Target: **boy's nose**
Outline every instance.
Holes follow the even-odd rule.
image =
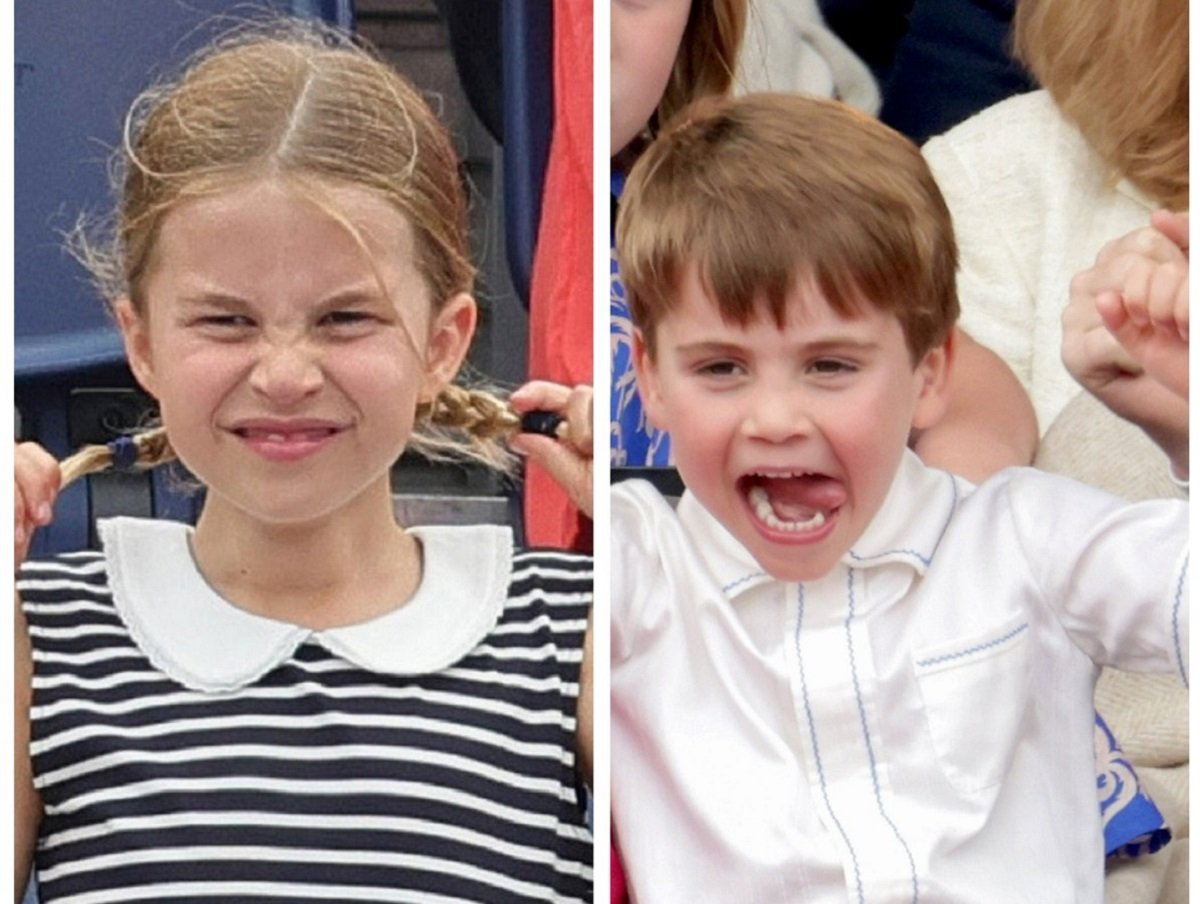
[[[320,389],[324,381],[324,376],[316,356],[301,343],[267,344],[252,368],[249,378],[250,387],[276,405],[287,406],[303,400]]]
[[[743,430],[748,437],[775,443],[783,442],[810,434],[813,429],[809,408],[804,402],[802,394],[792,391],[765,390],[755,393],[743,420]]]

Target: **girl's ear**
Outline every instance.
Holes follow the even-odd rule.
[[[127,359],[134,375],[140,385],[150,395],[156,398],[154,371],[151,354],[148,324],[129,298],[123,296],[114,302],[113,308],[123,339]]]
[[[477,305],[473,298],[464,292],[452,297],[435,315],[430,327],[429,340],[427,345],[425,374],[419,401],[430,402],[454,379],[462,365],[471,344],[477,321]]]
[[[918,431],[927,428],[939,421],[947,411],[951,400],[951,376],[957,348],[957,331],[953,327],[944,342],[930,349],[916,367],[915,375],[918,380],[917,397],[911,426]]]

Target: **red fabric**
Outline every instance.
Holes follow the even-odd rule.
[[[592,3],[582,0],[554,4],[554,124],[543,192],[543,203],[531,283],[529,376],[569,385],[592,382],[592,164],[593,142],[592,103],[593,68],[592,49]],[[561,489],[541,470],[530,464],[525,479],[526,540],[529,544],[590,549],[590,531],[579,531],[580,516]]]
[[[610,873],[611,880],[610,889],[610,904],[626,904],[629,900],[618,852],[614,844],[611,848]]]

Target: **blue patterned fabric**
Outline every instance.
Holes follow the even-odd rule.
[[[1102,814],[1106,855],[1110,857],[1133,858],[1157,852],[1170,841],[1171,835],[1162,815],[1153,802],[1142,790],[1135,771],[1098,712],[1095,719],[1095,751],[1097,771],[1097,788]]]
[[[637,466],[664,467],[670,464],[670,448],[669,435],[652,427],[647,420],[637,388],[633,364],[633,327],[620,278],[613,240],[610,233],[610,304],[612,384],[610,402],[610,463],[616,467]],[[624,182],[624,174],[613,173],[611,184],[612,198],[619,198]]]

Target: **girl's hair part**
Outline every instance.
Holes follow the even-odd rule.
[[[457,155],[448,133],[413,85],[374,53],[337,28],[310,21],[270,17],[265,21],[247,22],[197,55],[176,80],[153,86],[135,100],[126,119],[122,144],[115,151],[109,171],[118,203],[109,220],[78,224],[68,243],[110,304],[126,296],[141,317],[147,312],[146,280],[155,263],[155,244],[165,218],[182,203],[224,192],[260,179],[279,179],[342,225],[365,250],[366,242],[336,204],[333,189],[347,186],[367,190],[399,210],[412,228],[417,268],[429,289],[434,312],[457,294],[471,292],[475,274],[469,251],[466,196]],[[465,458],[509,470],[513,457],[482,419],[464,432],[438,422],[461,405],[437,403],[431,419],[420,419],[412,447],[438,458]],[[455,387],[447,395],[455,399],[478,396],[477,391]]]
[[[1189,208],[1189,41],[1187,0],[1127,0],[1111,4],[1088,0],[1018,0],[1014,23],[1014,42],[1018,57],[1027,65],[1067,119],[1074,123],[1112,172],[1113,182],[1126,178],[1158,203],[1180,212]]]

